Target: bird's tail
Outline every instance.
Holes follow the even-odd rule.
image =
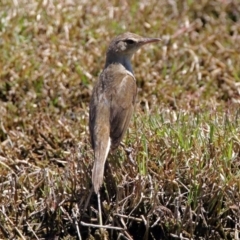
[[[96,143],[94,150],[94,164],[92,172],[92,181],[95,193],[98,193],[99,189],[103,183],[104,169],[105,162],[109,152],[111,143],[110,138],[110,137],[106,135],[107,136],[102,136],[101,140]]]

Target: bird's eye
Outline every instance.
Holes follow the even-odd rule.
[[[134,40],[128,39],[124,41],[128,44],[134,44],[136,42]]]

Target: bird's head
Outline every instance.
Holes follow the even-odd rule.
[[[114,38],[111,42],[108,49],[107,54],[107,55],[111,54],[117,56],[115,55],[124,56],[130,58],[131,58],[134,53],[141,47],[146,44],[160,41],[160,39],[158,38],[145,38],[133,33],[127,32],[128,33],[124,33]]]

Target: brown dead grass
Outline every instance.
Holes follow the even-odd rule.
[[[161,44],[142,49],[132,60],[139,89],[138,103],[135,116],[125,140],[125,145],[133,148],[132,156],[134,161],[121,149],[109,156],[105,174],[105,182],[101,192],[104,223],[127,229],[123,231],[108,231],[108,239],[239,239],[240,193],[239,165],[240,141],[239,129],[240,29],[240,7],[238,0],[164,1],[115,1],[111,3],[105,0],[97,1],[47,1],[2,0],[0,4],[0,227],[0,239],[80,239],[98,239],[96,229],[83,226],[80,222],[97,223],[97,199],[93,194],[86,206],[91,187],[92,150],[90,146],[87,126],[89,97],[93,86],[104,64],[106,46],[112,37],[124,31],[131,31],[145,36],[160,37],[164,40]]]

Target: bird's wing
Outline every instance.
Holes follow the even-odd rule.
[[[104,165],[109,151],[111,143],[110,138],[110,105],[109,100],[107,97],[107,92],[105,89],[105,83],[104,79],[101,75],[99,79],[94,88],[90,104],[89,120],[89,124],[91,139],[92,146],[94,150],[94,164],[92,172],[92,181],[94,189],[96,193],[98,192],[101,185],[102,185],[104,172]]]
[[[136,80],[132,74],[124,69],[116,65],[113,65],[109,68],[104,70],[100,76],[98,81],[93,89],[93,93],[90,104],[89,129],[90,127],[91,143],[94,150],[97,141],[96,138],[101,138],[102,134],[103,136],[105,131],[108,125],[110,128],[111,148],[113,149],[117,147],[120,143],[126,131],[130,121],[134,108],[137,92]]]
[[[99,80],[94,87],[93,92],[90,103],[89,120],[89,127],[90,131],[91,143],[94,150],[99,138],[101,138],[103,134],[105,135],[109,130],[106,129],[110,129],[109,123],[110,113],[110,107],[109,100],[106,93],[105,88],[103,84],[102,78],[101,75]],[[108,137],[109,137],[109,133],[108,132]]]
[[[133,75],[127,71],[125,71],[124,74],[122,72],[115,74],[113,83],[110,91],[107,91],[108,98],[110,101],[110,126],[111,148],[113,149],[117,147],[120,143],[128,127],[134,108],[137,92],[137,88],[135,79]]]

